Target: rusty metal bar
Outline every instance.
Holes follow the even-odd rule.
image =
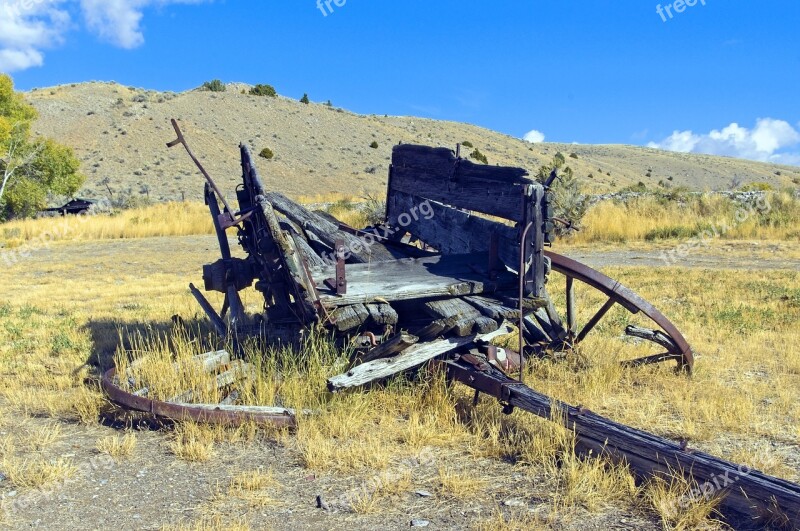
[[[177,421],[192,421],[205,423],[237,426],[249,422],[286,428],[296,427],[296,418],[287,412],[283,414],[274,414],[258,413],[250,411],[236,411],[202,408],[184,404],[175,404],[151,399],[126,392],[115,385],[116,369],[112,368],[104,374],[101,380],[101,386],[111,401],[123,407],[133,410],[151,414]]]

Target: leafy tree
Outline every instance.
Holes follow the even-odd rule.
[[[276,97],[277,95],[276,89],[273,86],[264,84],[258,84],[250,90],[250,95]]]
[[[300,100],[301,103],[305,104],[309,104],[310,102],[309,98],[307,93],[304,93],[303,97]]]
[[[48,194],[72,196],[84,182],[85,177],[78,172],[80,164],[72,150],[49,139],[31,137],[30,126],[37,117],[36,110],[14,91],[13,82],[9,76],[0,73],[0,218],[31,216],[45,207]]]

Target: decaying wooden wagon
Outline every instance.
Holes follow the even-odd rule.
[[[448,377],[481,393],[497,398],[508,414],[518,408],[550,419],[555,408],[576,435],[580,450],[627,461],[639,476],[689,470],[699,485],[713,484],[715,495],[725,494],[722,505],[729,513],[765,519],[786,526],[797,525],[800,512],[800,486],[739,466],[599,416],[583,408],[560,403],[523,385],[525,359],[568,353],[588,337],[614,306],[648,317],[654,328],[629,326],[618,333],[649,341],[658,349],[654,354],[625,362],[629,366],[672,361],[688,376],[694,363],[692,349],[676,327],[655,308],[625,286],[584,265],[548,250],[554,234],[553,198],[549,188],[555,175],[545,184],[532,181],[524,169],[474,164],[448,149],[400,144],[393,149],[387,189],[385,219],[374,227],[352,228],[324,213],[311,211],[264,186],[246,146],[241,146],[242,182],[236,190],[238,208],[233,208],[191,152],[176,122],[172,121],[179,138],[168,146],[183,144],[206,178],[205,198],[218,236],[222,259],[203,268],[204,289],[225,294],[222,310],[217,312],[198,288],[189,286],[218,333],[236,342],[253,334],[274,342],[297,343],[305,330],[323,326],[358,348],[350,370],[327,381],[331,392],[377,382],[428,363],[447,371]],[[120,390],[112,370],[103,383],[114,401],[132,408],[173,417],[227,422],[236,416],[291,425],[291,415],[265,408],[238,408],[229,405],[203,406],[157,402]],[[580,282],[602,294],[606,300],[584,323],[578,323],[576,284]],[[248,316],[238,292],[252,286],[264,296],[263,312]],[[512,333],[511,324],[519,331],[519,348],[505,349],[492,345],[492,339]],[[228,230],[235,229],[246,258],[233,257],[228,240]],[[564,285],[564,309],[559,309],[548,291]]]

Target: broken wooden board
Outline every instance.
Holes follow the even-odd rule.
[[[511,320],[519,320],[519,310],[506,306],[501,302],[486,297],[478,296],[468,296],[463,299],[473,306],[485,316],[500,322],[504,319]]]
[[[480,341],[488,342],[498,337],[512,333],[513,329],[505,325],[490,333],[458,338],[441,339],[428,343],[413,345],[396,357],[379,359],[359,365],[346,373],[328,379],[328,389],[333,392],[365,385],[369,383],[381,380],[419,366],[430,360],[466,347]]]
[[[357,328],[365,324],[370,315],[369,310],[362,304],[352,304],[354,305],[344,306],[337,308],[330,314],[331,320],[339,332],[346,332]]]
[[[236,413],[244,413],[264,415],[285,415],[296,416],[296,410],[281,407],[263,406],[226,405],[222,404],[204,404],[174,403],[174,405],[196,409],[215,411],[222,411]]]
[[[268,192],[265,197],[273,207],[302,229],[311,232],[328,247],[334,249],[337,241],[343,240],[349,256],[349,262],[364,263],[389,260],[405,256],[397,251],[392,251],[373,239],[370,243],[356,236],[340,230],[337,225],[317,214],[306,209],[277,192]],[[335,258],[331,256],[322,258],[330,262],[335,262]]]
[[[389,304],[383,303],[376,304],[369,304],[365,306],[368,311],[371,322],[376,325],[391,325],[393,326],[397,324],[399,320],[399,315]]]
[[[228,369],[224,372],[217,375],[213,382],[209,385],[208,390],[219,389],[230,386],[239,381],[251,379],[255,373],[255,369],[252,365],[240,360],[233,360],[230,364]],[[178,403],[190,402],[196,393],[194,390],[188,390],[180,394],[172,397],[165,402]]]
[[[320,280],[317,286],[321,303],[329,308],[359,304],[451,296],[460,296],[494,292],[500,289],[509,289],[517,285],[516,275],[503,271],[493,282],[480,272],[480,267],[488,262],[488,256],[484,254],[475,255],[439,256],[418,259],[410,258],[370,264],[353,264],[346,267],[348,287],[347,294],[339,296]],[[310,273],[315,280],[335,277],[335,267],[313,268]]]
[[[450,298],[448,299],[440,299],[426,302],[422,307],[432,316],[439,319],[449,319],[451,318],[455,320],[454,333],[461,338],[475,333],[488,333],[498,329],[497,321],[483,315],[476,308],[459,298]]]
[[[410,334],[400,333],[392,339],[380,345],[365,353],[361,358],[361,363],[369,362],[378,359],[391,357],[407,349],[419,341],[419,337]]]

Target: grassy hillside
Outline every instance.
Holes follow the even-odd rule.
[[[253,96],[240,93],[247,85],[230,84],[224,93],[193,91],[178,94],[149,91],[108,83],[86,83],[35,90],[25,95],[41,114],[35,131],[53,137],[75,148],[88,178],[81,195],[107,198],[108,192],[102,182],[107,178],[114,193],[149,195],[153,200],[200,199],[202,190],[202,178],[179,147],[168,151],[164,144],[175,137],[168,119],[178,118],[197,155],[226,190],[231,190],[239,175],[237,143],[244,141],[257,153],[267,146],[276,154],[273,160],[258,159],[268,187],[294,195],[336,192],[357,193],[380,193],[384,190],[392,146],[400,142],[456,147],[456,143],[468,141],[487,156],[490,164],[522,166],[534,171],[560,150],[589,190],[607,191],[642,182],[655,188],[660,180],[673,186],[686,186],[697,189],[726,189],[734,179],[742,183],[763,181],[779,187],[800,183],[800,169],[719,157],[674,153],[632,146],[606,145],[530,144],[522,140],[471,125],[417,118],[360,115],[318,104],[305,105],[296,100]]]

